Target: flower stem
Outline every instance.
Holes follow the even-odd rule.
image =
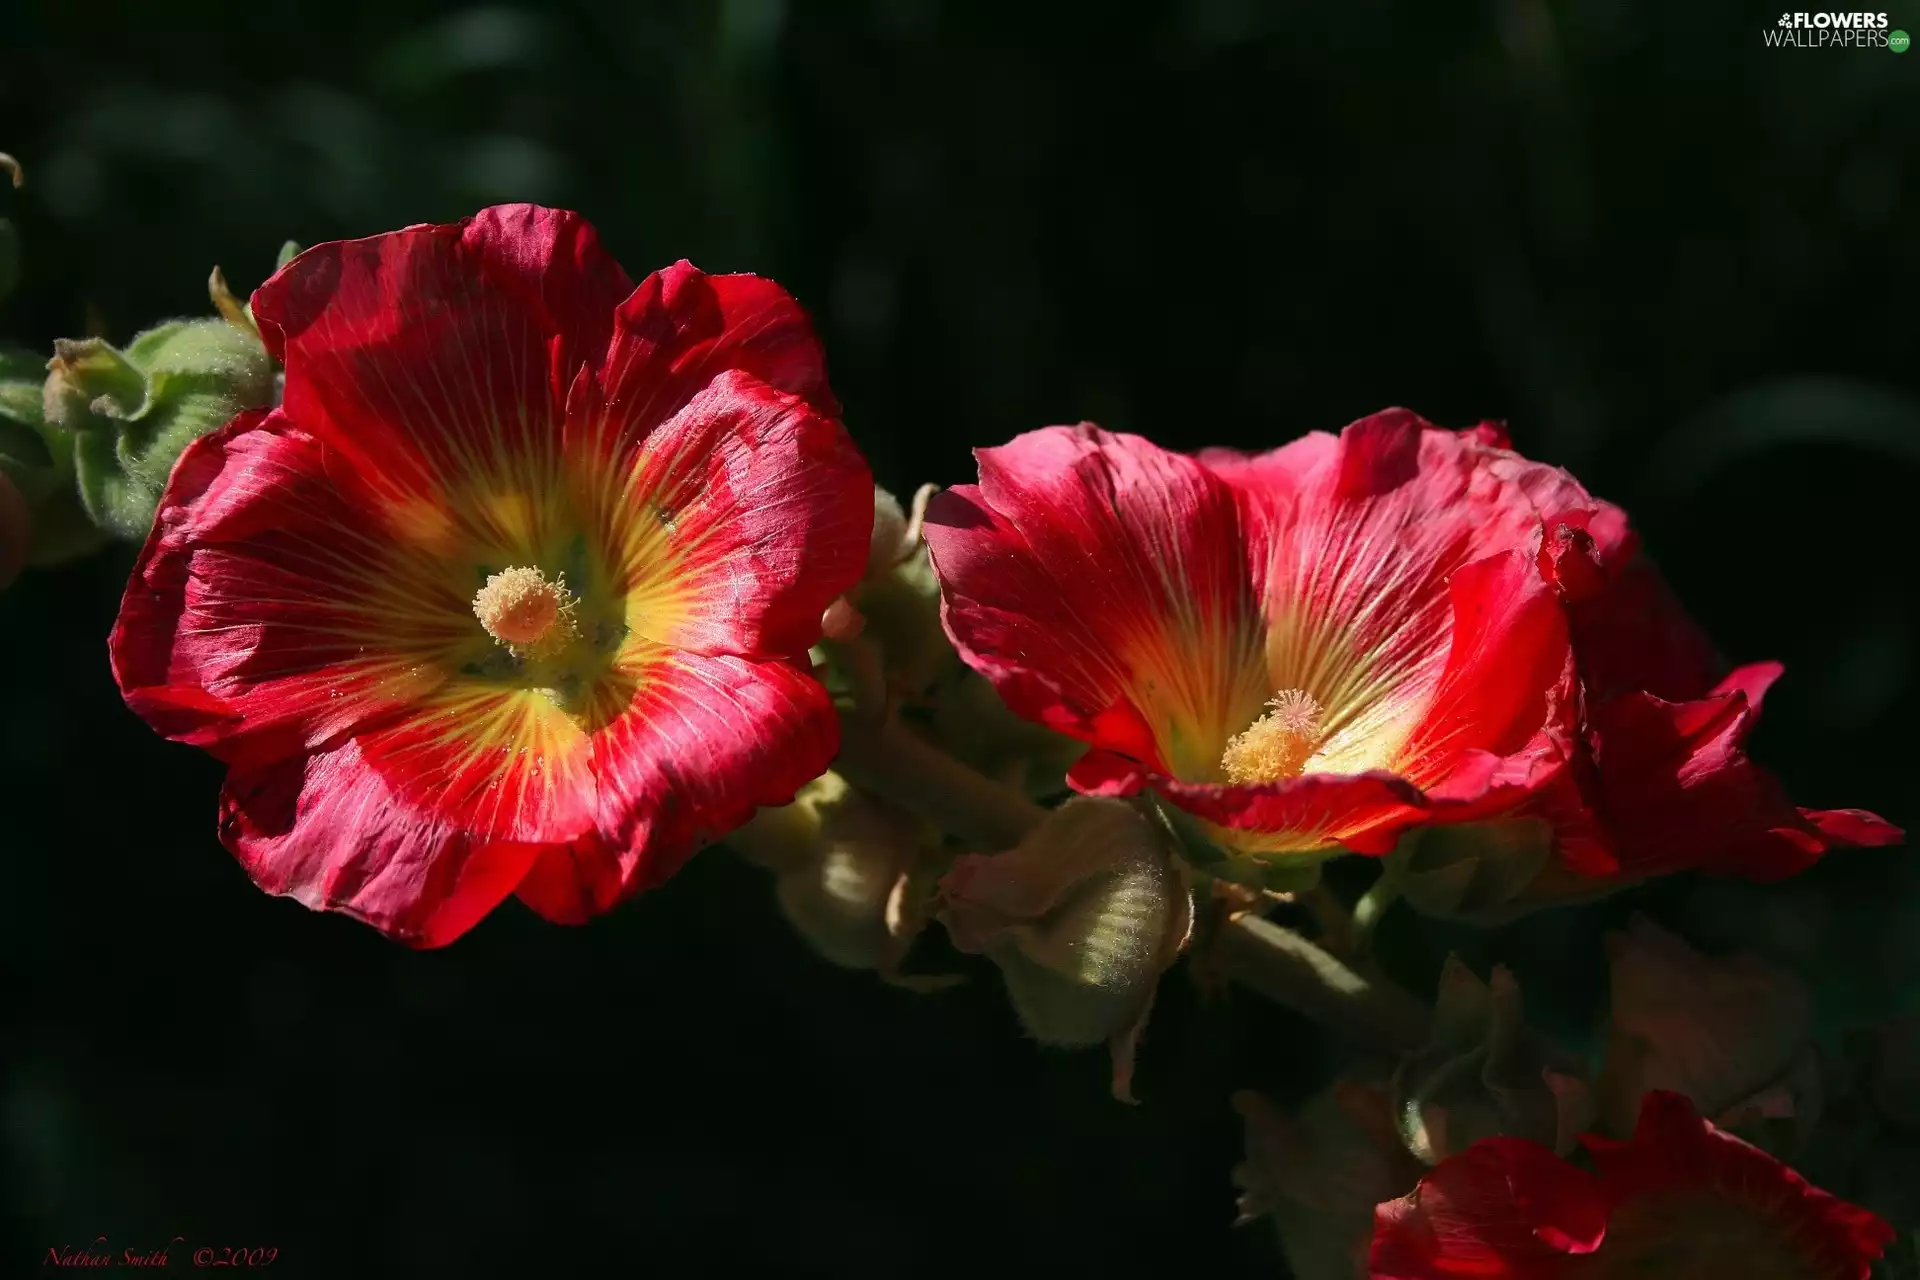
[[[1358,1042],[1394,1049],[1416,1047],[1424,1041],[1430,1014],[1422,1003],[1390,983],[1366,979],[1302,936],[1258,916],[1244,915],[1224,927],[1208,957],[1219,973],[1283,1005],[1329,1025]],[[1046,810],[1020,792],[988,778],[906,728],[893,716],[842,715],[842,748],[834,769],[854,784],[887,799],[961,839],[993,850],[1012,847],[1046,816]]]
[[[1382,874],[1357,901],[1352,909],[1349,942],[1355,957],[1367,957],[1371,955],[1373,936],[1380,920],[1401,895],[1400,879],[1389,871]]]
[[[1011,848],[1045,817],[1046,810],[1019,792],[993,781],[907,729],[892,715],[870,719],[856,715],[843,715],[841,752],[834,769],[851,782],[897,804],[964,841],[995,850]]]
[[[1212,962],[1221,974],[1273,1000],[1340,1031],[1352,1040],[1387,1049],[1417,1048],[1426,1038],[1430,1013],[1417,999],[1387,982],[1368,980],[1299,934],[1256,915],[1238,917],[1217,937]]]

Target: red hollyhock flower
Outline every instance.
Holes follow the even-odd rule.
[[[462,222],[313,247],[259,289],[252,304],[265,343],[287,368],[284,405],[242,417],[188,448],[175,467],[111,636],[113,668],[129,705],[165,736],[204,747],[229,764],[220,833],[262,889],[356,917],[411,945],[438,946],[458,936],[512,892],[553,921],[578,922],[667,877],[699,846],[824,771],[837,747],[837,721],[804,660],[826,606],[860,577],[871,531],[871,476],[840,425],[816,340],[798,305],[773,283],[749,276],[707,276],[683,262],[633,285],[576,214],[504,205]]]
[[[1590,1135],[1583,1140],[1598,1172],[1591,1175],[1535,1143],[1513,1138],[1488,1138],[1430,1170],[1411,1194],[1378,1206],[1370,1262],[1372,1280],[1623,1280],[1627,1277],[1684,1277],[1688,1280],[1867,1280],[1872,1263],[1895,1237],[1891,1227],[1873,1214],[1822,1191],[1764,1152],[1711,1126],[1681,1094],[1648,1093],[1631,1142],[1616,1143]]]
[[[1623,512],[1589,494],[1564,471],[1520,458],[1494,424],[1447,433],[1400,409],[1350,425],[1338,438],[1316,433],[1258,458],[1217,450],[1189,459],[1088,425],[1039,431],[979,454],[981,481],[937,497],[926,521],[950,635],[1016,711],[1094,745],[1069,777],[1081,790],[1122,794],[1150,787],[1196,818],[1212,841],[1248,853],[1387,852],[1408,827],[1523,817],[1549,820],[1560,867],[1577,878],[1634,879],[1695,866],[1765,878],[1797,871],[1832,845],[1891,843],[1901,833],[1868,813],[1797,810],[1742,748],[1776,666],[1727,670],[1642,559]]]
[[[1508,809],[1563,768],[1571,732],[1572,668],[1564,609],[1539,564],[1540,496],[1491,465],[1472,438],[1436,429],[1404,410],[1388,410],[1332,436],[1316,433],[1256,459],[1220,453],[1194,459],[1085,424],[1031,432],[1000,448],[977,451],[981,481],[936,496],[924,527],[942,585],[945,623],[958,648],[1020,714],[1093,744],[1069,777],[1081,791],[1121,795],[1151,788],[1196,819],[1213,842],[1244,853],[1388,852],[1406,827]]]

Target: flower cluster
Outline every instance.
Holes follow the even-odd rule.
[[[1863,1277],[1894,1235],[1876,1215],[1819,1190],[1749,1137],[1779,1121],[1811,1142],[1827,1078],[1811,984],[1753,956],[1710,956],[1640,916],[1608,940],[1613,993],[1592,1061],[1530,1028],[1514,970],[1445,964],[1434,1009],[1392,984],[1367,940],[1378,903],[1404,897],[1422,916],[1487,928],[1687,871],[1771,883],[1807,870],[1831,849],[1895,844],[1903,833],[1864,810],[1798,808],[1746,748],[1778,663],[1726,664],[1644,556],[1625,514],[1559,469],[1523,458],[1495,423],[1454,432],[1397,408],[1260,453],[1179,453],[1089,424],[1044,428],[977,452],[978,480],[901,503],[877,487],[842,423],[818,339],[796,301],[769,280],[673,265],[634,284],[576,214],[522,205],[292,254],[244,307],[214,275],[219,321],[171,322],[120,352],[100,341],[61,344],[43,381],[10,355],[0,405],[67,449],[39,472],[0,458],[0,583],[19,570],[59,496],[108,532],[144,540],[111,636],[111,667],[128,705],[162,736],[203,748],[227,765],[217,831],[257,885],[423,948],[452,943],[511,896],[554,923],[581,923],[666,880],[696,851],[721,839],[774,875],[776,901],[815,951],[921,993],[960,979],[907,971],[915,941],[937,920],[956,948],[997,968],[1024,1029],[1043,1045],[1108,1045],[1124,1100],[1162,975],[1188,953],[1197,979],[1228,976],[1332,1024],[1376,1055],[1296,1114],[1248,1093],[1244,1216],[1271,1216],[1304,1278]],[[1869,1026],[1866,1107],[1894,1127],[1911,1124],[1912,1019]],[[1350,908],[1320,882],[1324,863],[1352,853],[1379,860],[1381,894]],[[1281,902],[1312,917],[1319,942],[1268,917]]]

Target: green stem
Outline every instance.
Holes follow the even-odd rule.
[[[1349,940],[1353,955],[1357,957],[1370,956],[1374,934],[1380,920],[1402,894],[1398,877],[1389,872],[1384,872],[1355,904],[1351,914],[1351,930]]]
[[[1431,1012],[1412,996],[1386,982],[1366,979],[1302,936],[1260,917],[1248,915],[1235,920],[1219,937],[1214,960],[1222,974],[1275,1001],[1343,1032],[1349,1039],[1386,1049],[1413,1049],[1425,1042]]]
[[[1019,792],[991,780],[904,727],[896,718],[843,715],[841,753],[834,767],[848,781],[888,799],[964,841],[994,850],[1012,847],[1045,818],[1046,810]]]

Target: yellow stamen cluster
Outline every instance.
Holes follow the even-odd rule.
[[[1320,742],[1319,729],[1322,709],[1316,700],[1302,689],[1288,689],[1275,696],[1266,704],[1270,710],[1228,742],[1220,762],[1229,782],[1240,785],[1277,781],[1299,776]]]
[[[566,588],[564,574],[549,582],[538,568],[514,566],[491,575],[473,599],[473,612],[489,634],[516,656],[536,656],[554,651],[576,637],[575,598]]]

